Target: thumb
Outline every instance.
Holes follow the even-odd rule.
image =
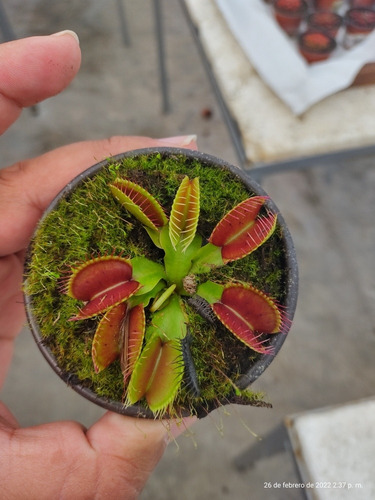
[[[168,441],[168,436],[176,435],[176,421],[144,420],[116,414],[108,412],[88,430],[75,422],[57,422],[21,429],[8,410],[0,403],[0,470],[1,498],[25,499],[25,485],[27,485],[27,498],[34,499],[64,498],[69,499],[96,498],[133,499],[137,498],[152,471],[161,457]],[[182,431],[195,421],[196,417],[189,417],[180,422],[177,433]]]
[[[118,465],[124,474],[128,475],[124,483],[127,487],[131,486],[138,493],[142,490],[149,476],[159,461],[169,441],[183,432],[196,421],[196,417],[189,417],[179,420],[164,421],[160,420],[139,419],[120,415],[109,411],[87,431],[86,437],[99,456],[106,462],[107,457],[118,457]],[[112,467],[116,464],[112,459]]]
[[[4,132],[18,117],[23,107],[31,106],[62,91],[72,80],[80,67],[81,57],[77,35],[69,30],[50,36],[37,36],[9,42],[0,45],[0,134]]]

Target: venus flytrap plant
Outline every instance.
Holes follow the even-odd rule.
[[[225,328],[251,349],[261,354],[269,354],[273,351],[268,345],[268,334],[283,332],[284,318],[275,301],[249,283],[235,282],[221,283],[204,279],[211,271],[248,255],[264,243],[275,231],[277,215],[265,208],[266,196],[254,196],[243,201],[231,210],[220,220],[205,243],[197,232],[200,209],[199,178],[190,179],[185,175],[177,191],[168,218],[158,201],[143,187],[127,179],[118,178],[108,186],[116,200],[141,223],[155,246],[164,252],[163,265],[142,257],[126,258],[115,256],[104,256],[91,259],[74,269],[69,278],[66,291],[73,298],[85,303],[71,321],[77,321],[101,315],[92,344],[92,355],[95,372],[103,370],[119,357],[124,378],[126,404],[131,405],[145,399],[149,408],[156,414],[170,412],[184,378],[185,364],[189,355],[187,303],[204,302]],[[199,394],[198,379],[192,381],[195,394]]]

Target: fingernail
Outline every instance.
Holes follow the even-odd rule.
[[[161,142],[170,145],[174,145],[182,147],[190,145],[192,143],[197,141],[197,136],[196,134],[192,134],[190,135],[182,136],[178,136],[166,138],[162,138],[158,140]]]
[[[78,35],[73,31],[71,30],[64,30],[59,32],[58,32],[51,35],[52,36],[61,36],[68,35],[73,37],[76,41],[78,45],[80,44]]]

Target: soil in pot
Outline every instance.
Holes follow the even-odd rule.
[[[280,26],[288,35],[293,36],[297,34],[302,20],[306,14],[307,10],[307,3],[303,0],[275,0],[273,4],[274,15],[276,20]]]
[[[344,41],[344,47],[349,49],[361,42],[372,32],[375,27],[375,11],[368,8],[351,8],[346,12],[345,17],[346,31]]]
[[[327,33],[317,30],[308,30],[300,35],[298,39],[299,51],[308,63],[312,63],[326,60],[331,54],[336,47],[336,41]]]
[[[307,25],[309,30],[319,30],[329,34],[333,38],[335,38],[337,34],[339,29],[343,23],[343,18],[339,14],[329,11],[317,11],[310,14],[307,19]]]
[[[374,9],[375,7],[375,0],[350,0],[349,3],[349,8],[361,8]]]
[[[375,13],[373,10],[366,8],[353,8],[348,10],[345,16],[346,25],[346,29],[348,33],[355,34],[361,34],[365,35],[370,33],[375,27]]]
[[[157,274],[166,264],[167,253],[140,215],[116,197],[110,187],[124,179],[132,186],[139,186],[163,207],[164,217],[176,220],[176,194],[199,179],[199,217],[192,241],[197,242],[197,234],[203,239],[197,248],[205,245],[220,221],[235,207],[251,197],[265,195],[258,186],[245,184],[242,172],[234,173],[224,164],[214,167],[214,161],[198,153],[175,150],[150,152],[146,150],[115,158],[94,167],[71,183],[55,200],[37,228],[30,247],[26,268],[25,293],[29,322],[41,350],[56,372],[76,390],[102,406],[122,413],[147,417],[195,414],[203,416],[216,407],[228,402],[264,406],[262,395],[244,388],[265,369],[281,346],[289,329],[296,302],[296,268],[290,269],[291,260],[295,264],[293,249],[287,229],[279,215],[273,232],[259,247],[242,257],[219,266],[213,265],[191,277],[191,284],[176,280],[174,284]],[[220,301],[229,307],[223,293],[234,293],[235,303],[244,299],[236,294],[239,289],[247,301],[250,286],[260,304],[266,304],[264,315],[278,315],[277,332],[255,332],[255,350],[245,343],[239,331],[213,307]],[[135,366],[124,368],[124,337],[142,331],[142,337],[127,343],[140,346]],[[272,202],[265,197],[257,217],[263,222],[278,211]],[[136,288],[124,300],[123,289],[137,281],[139,275],[147,294]],[[130,320],[128,305],[132,299],[132,312],[142,303],[143,313]],[[154,215],[154,207],[149,212],[140,201],[137,206],[150,221]],[[108,352],[115,344],[119,350],[108,365]],[[114,290],[122,296],[103,305]],[[151,401],[151,393],[158,393],[157,403]],[[150,267],[143,258],[159,267]],[[184,204],[185,209],[190,210],[193,204]],[[136,197],[143,191],[136,187]],[[237,316],[236,304],[231,304]],[[116,311],[112,318],[106,314]]]
[[[340,3],[340,0],[314,0],[313,4],[316,10],[335,10],[337,5],[341,4]]]

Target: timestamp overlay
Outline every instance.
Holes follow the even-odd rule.
[[[263,485],[264,489],[297,489],[316,490],[323,489],[327,490],[331,489],[340,490],[360,490],[364,489],[364,485],[360,482],[336,481],[321,481],[299,482],[290,482],[286,481],[282,482],[269,482],[265,481]]]

